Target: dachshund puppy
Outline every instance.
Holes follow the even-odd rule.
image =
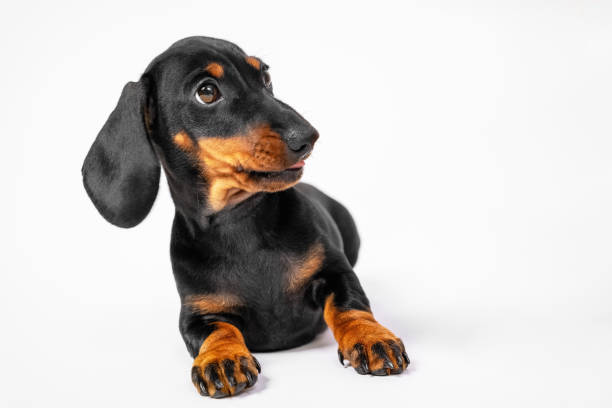
[[[190,37],[177,42],[151,62],[138,82],[127,83],[116,106],[88,152],[82,168],[84,187],[98,211],[109,222],[125,229],[139,224],[150,211],[158,191],[161,165],[164,169],[176,210],[171,235],[171,261],[181,303],[180,332],[193,359],[192,380],[199,393],[217,398],[234,395],[255,384],[261,367],[250,352],[287,349],[308,343],[328,325],[338,343],[338,356],[342,365],[346,359],[359,374],[387,375],[401,373],[410,364],[401,340],[373,318],[368,300],[353,270],[360,243],[355,224],[346,208],[311,185],[299,183],[307,159],[320,135],[298,112],[274,97],[268,66],[258,58],[245,54],[238,46],[226,41],[205,37]]]

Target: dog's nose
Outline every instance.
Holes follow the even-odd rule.
[[[287,144],[292,154],[296,156],[296,160],[304,159],[312,150],[316,141],[319,137],[319,134],[316,129],[309,127],[310,128],[300,130],[294,129],[288,132],[286,139]]]

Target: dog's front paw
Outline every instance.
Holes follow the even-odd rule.
[[[208,353],[200,354],[194,361],[192,369],[192,380],[199,393],[204,396],[210,396],[214,398],[220,398],[237,394],[254,385],[261,370],[259,362],[246,349],[246,352],[236,354],[229,352],[225,353],[222,351],[215,353]]]
[[[344,359],[348,360],[351,366],[360,374],[385,375],[398,374],[405,370],[410,362],[402,341],[386,328],[374,321],[366,320],[355,320],[348,325],[339,342],[338,356],[340,363],[344,365]]]

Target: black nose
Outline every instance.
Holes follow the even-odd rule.
[[[311,127],[307,129],[292,129],[285,135],[286,142],[293,156],[294,155],[296,160],[300,160],[308,155],[312,150],[316,141],[319,137],[317,130]]]

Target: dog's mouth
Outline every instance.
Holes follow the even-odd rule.
[[[287,168],[283,170],[277,171],[258,171],[246,170],[246,174],[247,173],[254,179],[260,181],[285,181],[290,182],[301,177],[305,163],[304,160],[300,160],[300,161]]]
[[[286,169],[287,172],[287,170],[291,170],[293,171],[298,170],[303,168],[305,164],[305,162],[304,160],[300,160],[300,161],[291,166]]]

